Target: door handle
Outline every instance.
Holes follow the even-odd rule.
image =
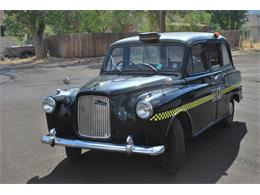
[[[219,79],[221,75],[222,74],[217,74],[219,75],[211,75],[211,80],[214,84],[215,82],[215,81],[219,80]]]
[[[212,74],[212,79],[213,81],[218,80],[219,76],[220,75],[218,75],[213,76]]]

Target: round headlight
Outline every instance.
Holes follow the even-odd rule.
[[[47,113],[51,113],[55,110],[56,102],[52,97],[47,97],[43,100],[42,104],[43,110]]]
[[[152,116],[153,112],[153,108],[150,102],[144,101],[140,101],[136,106],[136,112],[138,116],[142,119],[147,119]]]

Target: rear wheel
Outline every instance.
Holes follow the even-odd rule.
[[[65,147],[65,149],[66,155],[69,160],[69,161],[74,162],[78,162],[80,160],[81,154],[82,149],[81,148],[77,148]]]
[[[161,156],[160,163],[161,167],[165,172],[170,173],[176,173],[180,168],[185,158],[185,140],[182,126],[180,122],[177,118],[175,118],[172,124],[167,138],[167,142],[165,151]]]
[[[233,124],[233,120],[235,107],[234,101],[232,98],[229,103],[229,112],[228,116],[223,119],[222,122],[223,127],[228,127],[232,125]]]

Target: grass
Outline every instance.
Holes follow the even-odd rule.
[[[260,49],[260,43],[255,43],[249,40],[242,40],[241,44],[241,48],[246,49]]]

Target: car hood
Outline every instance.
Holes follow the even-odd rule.
[[[134,75],[101,75],[96,78],[90,81],[80,88],[79,93],[99,93],[111,95],[115,94],[119,94],[126,93],[139,90],[142,89],[142,91],[146,89],[164,88],[167,83],[167,81],[173,81],[170,83],[179,83],[177,77],[175,76],[153,75],[146,76]]]

